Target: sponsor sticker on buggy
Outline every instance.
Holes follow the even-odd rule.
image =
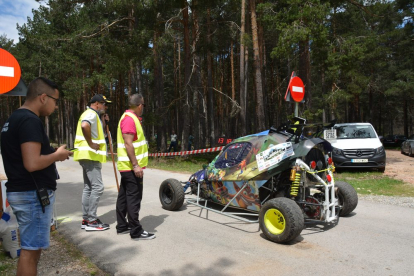
[[[336,130],[337,129],[331,129],[329,130],[324,130],[324,139],[328,140],[337,139]]]
[[[275,165],[281,161],[293,155],[294,155],[294,153],[291,142],[287,142],[289,143],[284,143],[273,146],[262,152],[256,155],[256,158],[258,166],[259,171],[262,171],[266,169]]]

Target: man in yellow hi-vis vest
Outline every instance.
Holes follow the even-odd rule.
[[[139,118],[142,114],[145,106],[144,99],[141,94],[133,94],[129,100],[129,110],[126,110],[120,119],[117,132],[117,148],[118,160],[117,165],[121,175],[121,183],[116,206],[117,224],[116,228],[118,234],[130,234],[131,238],[135,240],[145,240],[155,238],[154,234],[145,232],[139,220],[139,213],[141,205],[143,190],[143,180],[144,170],[148,163],[148,149],[147,142],[145,138]],[[128,221],[125,219],[128,214]]]
[[[106,157],[107,151],[103,125],[100,118],[105,113],[108,104],[113,103],[100,94],[95,94],[90,101],[90,105],[81,115],[78,122],[75,140],[75,148],[77,149],[74,153],[74,160],[79,162],[83,169],[84,187],[82,198],[82,207],[83,217],[81,227],[87,231],[100,231],[109,229],[109,225],[101,222],[97,216],[97,210],[99,201],[104,189],[101,172],[102,164],[106,162]]]

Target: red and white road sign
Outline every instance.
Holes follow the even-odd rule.
[[[290,82],[289,87],[289,89],[291,93],[291,95],[294,101],[299,102],[301,102],[303,99],[305,94],[305,90],[304,85],[302,81],[299,77],[293,77]]]
[[[19,81],[21,76],[21,70],[18,62],[12,54],[5,50],[0,48],[0,95],[8,92],[15,88]]]

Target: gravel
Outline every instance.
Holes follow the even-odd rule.
[[[411,185],[414,189],[414,174],[410,172],[412,172],[414,168],[414,158],[401,154],[400,151],[386,149],[387,162],[386,169],[384,174],[387,176],[404,181],[407,185]],[[364,195],[358,194],[358,198],[361,200],[365,200],[373,202],[377,202],[383,204],[400,206],[405,207],[414,208],[414,197],[397,197],[393,196],[373,195]]]
[[[74,276],[87,276],[92,275],[101,276],[110,275],[100,269],[90,262],[76,246],[66,241],[57,231],[51,236],[50,247],[47,249],[42,251],[40,260],[38,266],[38,275],[41,276],[61,275]],[[0,259],[0,275],[15,275],[16,271],[18,258],[14,259],[2,256]],[[0,255],[6,255],[1,245],[0,244]]]
[[[377,202],[383,204],[399,206],[405,207],[414,208],[414,197],[396,197],[392,196],[372,195],[364,195],[358,194],[358,199],[361,200],[365,200],[373,202]]]

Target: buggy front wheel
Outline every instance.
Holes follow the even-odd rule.
[[[184,200],[184,190],[182,184],[181,186],[181,182],[175,179],[168,179],[166,180],[165,180],[161,183],[159,191],[159,195],[160,201],[164,209],[171,211],[174,211],[180,209],[183,204]]]
[[[260,228],[267,239],[277,243],[286,243],[296,238],[300,234],[304,227],[304,217],[301,209],[293,200],[286,198],[274,198],[265,203],[260,210],[259,219]]]

